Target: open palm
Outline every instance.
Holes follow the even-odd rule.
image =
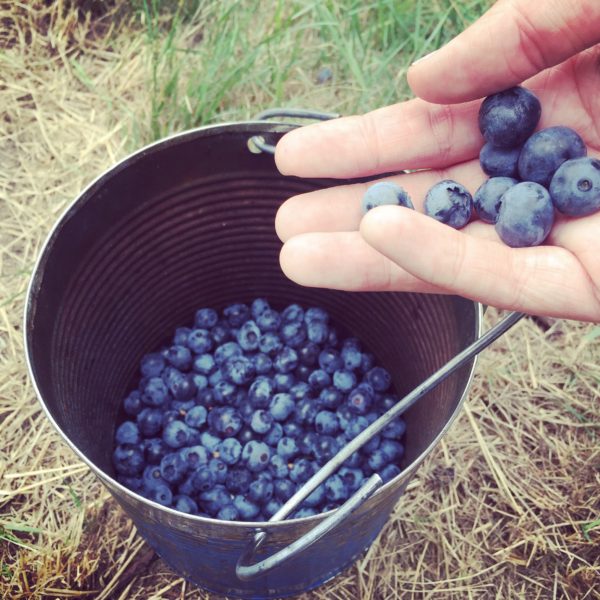
[[[282,173],[313,177],[355,178],[408,169],[418,171],[390,177],[409,192],[417,211],[396,207],[379,207],[361,219],[360,202],[367,184],[343,185],[290,198],[280,209],[275,225],[283,244],[280,265],[289,277],[304,285],[350,290],[398,290],[457,294],[499,307],[515,309],[535,314],[595,321],[600,319],[600,213],[576,220],[558,215],[551,233],[543,246],[512,249],[501,243],[493,226],[475,220],[459,232],[422,214],[424,193],[438,180],[448,178],[461,182],[473,193],[486,177],[479,166],[478,155],[483,142],[476,121],[481,99],[477,99],[455,104],[432,104],[418,98],[356,117],[349,117],[295,130],[280,140],[275,158]],[[524,85],[534,91],[543,105],[539,128],[563,124],[576,130],[584,138],[590,157],[600,155],[600,45],[581,52],[527,80]],[[486,82],[480,91],[501,89],[499,83],[515,84],[515,72],[497,82]],[[462,97],[473,97],[473,90],[465,90]]]

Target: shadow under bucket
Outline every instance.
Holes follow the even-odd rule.
[[[87,188],[56,224],[38,260],[28,294],[25,319],[26,353],[37,395],[49,418],[73,450],[97,474],[156,552],[177,572],[202,588],[226,595],[247,598],[272,598],[301,593],[327,581],[357,559],[376,538],[419,464],[429,454],[458,413],[473,373],[474,360],[443,382],[404,415],[407,425],[402,473],[381,488],[343,523],[300,555],[253,580],[243,581],[236,576],[235,565],[259,529],[269,534],[256,556],[256,561],[281,550],[312,529],[324,516],[269,523],[227,522],[183,514],[153,503],[118,484],[111,462],[113,436],[122,400],[135,380],[141,356],[161,345],[176,327],[190,323],[196,309],[207,305],[219,309],[229,304],[265,297],[277,308],[292,303],[326,308],[344,333],[358,337],[392,375],[396,393],[403,396],[480,335],[481,305],[458,297],[401,293],[352,293],[300,287],[286,279],[278,265],[280,243],[274,232],[274,217],[279,204],[291,195],[334,184],[330,181],[301,180],[279,175],[271,155],[249,151],[249,138],[258,134],[274,144],[289,125],[248,122],[197,129],[153,144],[117,164]]]

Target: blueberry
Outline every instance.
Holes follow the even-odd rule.
[[[518,180],[508,177],[502,177],[496,176],[485,181],[477,190],[474,196],[474,208],[477,214],[482,221],[493,224],[496,222],[501,203],[501,197],[509,188],[517,184]]]
[[[217,450],[219,457],[226,465],[233,465],[237,463],[241,457],[242,445],[238,440],[232,437],[230,437],[221,441],[217,446]]]
[[[142,492],[143,484],[141,477],[130,476],[122,475],[117,475],[116,480],[124,486],[131,490],[135,492]]]
[[[207,408],[212,406],[215,402],[214,397],[214,389],[208,387],[202,388],[197,390],[196,399],[197,404],[206,406]]]
[[[297,403],[296,404],[294,412],[294,418],[297,423],[301,425],[305,425],[313,423],[320,408],[319,404],[312,399],[307,397]]]
[[[349,392],[357,383],[356,376],[352,371],[341,369],[334,371],[333,378],[333,384],[335,388],[343,392]]]
[[[439,221],[457,229],[464,227],[469,221],[472,211],[472,196],[464,186],[452,180],[442,180],[430,188],[425,197],[424,212],[428,215]]]
[[[329,328],[327,322],[319,320],[310,320],[306,325],[306,329],[308,340],[313,343],[319,345],[326,343],[329,333]]]
[[[386,181],[382,181],[373,184],[368,188],[363,197],[361,205],[362,215],[366,214],[370,210],[379,206],[385,205],[402,206],[414,209],[414,206],[407,192],[400,186],[392,182]]]
[[[207,376],[199,373],[192,373],[192,380],[196,388],[196,398],[198,398],[198,393],[202,390],[208,387],[208,380]]]
[[[253,363],[256,374],[261,375],[265,375],[271,372],[273,368],[273,363],[271,358],[267,354],[259,352],[254,354],[251,359]]]
[[[156,486],[149,490],[147,495],[148,499],[164,506],[170,506],[173,500],[173,496],[171,491],[168,485],[164,484],[161,484]]]
[[[385,392],[390,387],[392,380],[390,373],[382,367],[374,367],[366,373],[365,378],[368,384],[377,392]]]
[[[296,485],[289,479],[275,479],[273,482],[273,492],[274,498],[283,502],[287,501],[296,491]]]
[[[194,323],[196,328],[210,329],[216,325],[218,321],[218,316],[217,312],[213,309],[209,308],[202,308],[196,311],[195,316]]]
[[[304,309],[300,305],[296,304],[291,304],[285,308],[281,314],[282,322],[286,323],[289,322],[302,322],[304,318]]]
[[[549,190],[554,205],[561,213],[575,217],[585,216],[600,210],[600,160],[586,157],[565,161],[557,170],[552,179]]]
[[[192,369],[198,373],[200,373],[203,375],[209,375],[215,372],[217,368],[217,364],[212,354],[207,353],[196,356],[192,365]]]
[[[162,377],[169,391],[175,400],[188,400],[194,397],[196,393],[196,387],[192,375],[187,373],[185,374],[178,370],[172,367],[167,367],[163,373]]]
[[[229,521],[234,521],[239,520],[240,514],[238,510],[234,504],[230,503],[220,508],[216,516],[218,520]]]
[[[145,440],[144,449],[144,458],[147,464],[152,465],[159,464],[164,455],[165,455],[172,450],[163,442],[162,438],[150,438]]]
[[[387,457],[389,462],[396,462],[403,456],[404,452],[404,448],[402,444],[394,440],[390,439],[383,439],[381,443],[379,448],[385,455]]]
[[[272,446],[276,446],[279,441],[283,436],[283,429],[282,425],[278,422],[274,422],[268,432],[263,436],[263,440],[267,445]]]
[[[208,419],[208,424],[211,432],[215,433],[224,437],[235,437],[243,425],[243,420],[241,414],[235,408],[228,406],[224,406],[222,407],[215,407],[209,412]]]
[[[328,478],[324,483],[325,491],[325,495],[328,500],[332,502],[341,503],[345,501],[349,496],[349,490],[348,486],[342,477],[337,473]]]
[[[298,401],[305,398],[309,396],[310,388],[308,383],[303,381],[296,382],[290,389],[289,393],[294,401]]]
[[[190,350],[186,346],[180,345],[173,345],[167,350],[166,359],[169,364],[175,368],[182,371],[186,371],[190,369],[192,362],[192,356]]]
[[[308,507],[318,507],[324,502],[325,498],[325,488],[323,484],[321,484],[303,501],[303,505],[305,505]]]
[[[270,304],[266,299],[262,298],[258,298],[252,301],[250,309],[252,317],[255,320],[266,311],[270,309]]]
[[[177,449],[189,444],[193,434],[193,429],[181,421],[176,420],[169,423],[164,427],[162,437],[167,446]]]
[[[273,454],[270,459],[270,462],[268,466],[268,470],[271,475],[275,478],[283,479],[288,477],[289,471],[288,462],[281,457],[281,456],[277,454]]]
[[[303,483],[305,482],[316,473],[317,468],[314,462],[309,460],[306,458],[300,458],[295,461],[289,473],[289,480],[283,480],[286,481],[292,480],[291,481],[297,484]]]
[[[277,373],[273,376],[273,380],[275,384],[275,388],[277,392],[288,392],[291,388],[296,382],[294,374],[291,372],[287,372],[283,373]]]
[[[518,161],[521,150],[521,147],[511,148],[502,148],[486,143],[482,148],[479,155],[479,159],[482,170],[490,177],[505,177],[514,178],[518,177]]]
[[[232,327],[241,327],[246,320],[250,317],[250,310],[248,306],[244,304],[240,303],[236,303],[228,306],[223,310],[223,315],[227,320]]]
[[[273,497],[274,489],[273,483],[263,478],[259,478],[251,483],[248,490],[247,496],[250,501],[258,505],[262,505],[265,504]]]
[[[210,328],[210,333],[215,345],[219,346],[223,344],[232,339],[232,333],[231,328],[228,322],[224,321],[218,321],[214,326]]]
[[[222,344],[215,349],[214,354],[214,358],[217,365],[219,366],[223,365],[225,361],[229,358],[236,356],[243,356],[243,351],[241,347],[237,342],[229,341]]]
[[[207,418],[207,411],[205,407],[200,405],[196,405],[189,410],[186,414],[184,419],[186,424],[194,428],[198,429],[206,422]]]
[[[384,412],[388,410],[394,406],[399,402],[399,397],[394,394],[387,393],[383,395],[378,399],[378,403],[382,412]]]
[[[521,180],[535,182],[546,187],[550,184],[552,177],[561,164],[568,160],[586,156],[587,151],[584,142],[576,132],[568,127],[558,126],[540,130],[532,135],[525,143],[521,152],[518,165]]]
[[[548,191],[539,184],[530,181],[520,183],[508,189],[502,197],[500,209],[495,227],[498,234],[505,243],[512,247],[523,247],[539,245],[545,240],[551,229],[554,219],[553,205]]]
[[[314,446],[314,453],[315,459],[319,465],[323,465],[336,455],[340,449],[340,446],[335,438],[329,435],[320,435]]]
[[[150,353],[142,357],[140,364],[140,370],[142,375],[146,377],[159,377],[165,367],[165,358],[159,353]]]
[[[156,407],[161,407],[167,402],[169,395],[169,391],[167,386],[161,377],[152,377],[147,380],[143,390],[142,400],[145,405]]]
[[[201,445],[205,447],[208,451],[212,453],[212,452],[216,451],[222,439],[208,431],[203,431],[200,436]]]
[[[383,438],[392,439],[398,440],[401,439],[404,434],[406,429],[406,425],[404,420],[397,418],[384,427],[381,432]]]
[[[367,383],[361,383],[349,393],[347,402],[351,410],[356,414],[366,414],[370,409],[373,403],[374,397],[374,391],[371,385]]]
[[[295,438],[299,438],[304,432],[304,428],[298,423],[293,421],[289,421],[284,424],[283,429],[285,435],[289,437]]]
[[[244,426],[240,431],[237,436],[237,438],[243,446],[248,442],[254,440],[256,436],[255,432],[248,426]]]
[[[131,421],[125,421],[117,427],[115,434],[115,440],[117,444],[138,444],[141,440],[140,431],[137,424]]]
[[[326,310],[318,307],[310,307],[305,311],[304,318],[305,323],[312,321],[321,321],[325,323],[329,323],[329,316]]]
[[[191,480],[194,490],[201,493],[209,490],[213,488],[216,482],[215,474],[209,469],[208,465],[202,465],[193,474]]]
[[[354,370],[360,368],[362,357],[360,341],[356,338],[348,338],[344,340],[341,349],[341,355],[344,366],[347,370]]]
[[[215,478],[215,482],[220,484],[225,483],[228,470],[227,464],[219,458],[211,458],[208,463],[208,468],[213,474]]]
[[[326,387],[330,385],[332,380],[331,375],[322,369],[315,369],[311,374],[308,379],[308,383],[310,387],[313,391],[319,391]]]
[[[360,372],[364,373],[368,372],[374,366],[375,362],[374,356],[371,353],[363,352],[361,356]]]
[[[273,423],[273,417],[270,412],[264,409],[256,409],[253,414],[250,422],[250,426],[255,433],[262,435],[266,434],[270,429]]]
[[[355,416],[354,419],[349,422],[345,430],[345,434],[348,440],[352,440],[360,433],[369,426],[369,422],[365,417],[361,415],[362,416]]]
[[[268,331],[262,335],[259,340],[259,350],[264,353],[270,356],[273,356],[280,351],[283,346],[283,343],[280,338],[278,334],[275,332]]]
[[[162,477],[160,467],[155,465],[145,467],[142,474],[143,488],[147,491],[159,485],[166,485],[167,483]]]
[[[196,354],[204,354],[209,352],[213,346],[213,340],[209,330],[201,328],[196,328],[191,331],[188,336],[187,347]]]
[[[318,358],[320,352],[320,348],[318,344],[310,341],[307,341],[297,349],[300,364],[305,366],[312,367],[317,364]]]
[[[313,431],[306,431],[297,438],[298,448],[303,455],[307,456],[314,456],[314,449],[315,445],[320,435]]]
[[[245,468],[237,467],[228,469],[225,485],[228,491],[234,494],[245,494],[247,491],[253,479],[253,476],[251,472]]]
[[[257,350],[259,346],[259,342],[261,334],[261,331],[255,321],[251,320],[247,320],[240,328],[237,334],[237,339],[238,343],[242,349],[247,352],[251,352]]]
[[[237,385],[244,385],[252,381],[255,375],[255,367],[253,362],[250,358],[243,356],[234,356],[226,359],[222,366],[223,375],[226,380]]]
[[[173,497],[173,508],[181,512],[188,514],[197,514],[198,510],[197,503],[189,496],[184,494],[180,494]]]
[[[195,470],[200,466],[207,464],[209,459],[209,451],[202,445],[195,445],[183,448],[178,451],[180,455],[187,465],[189,471]]]
[[[226,405],[232,404],[237,395],[237,389],[236,385],[228,381],[222,380],[213,384],[213,395],[215,403]]]
[[[390,462],[387,456],[381,449],[377,449],[369,455],[368,460],[368,464],[371,469],[376,472],[380,470],[384,467]]]
[[[299,453],[298,445],[295,439],[291,437],[283,436],[279,441],[277,445],[277,454],[282,457],[283,461],[290,461],[296,457]]]
[[[113,464],[118,474],[129,476],[135,476],[142,472],[144,465],[144,456],[138,445],[126,444],[122,444],[116,446],[112,456]]]
[[[130,416],[137,416],[143,407],[142,398],[142,393],[138,390],[134,390],[124,399],[123,403],[123,407],[126,414]]]
[[[256,473],[264,469],[268,466],[271,455],[271,449],[263,442],[252,440],[244,445],[242,452],[242,459],[249,470]]]
[[[136,421],[138,425],[139,429],[143,436],[148,437],[153,437],[161,431],[163,414],[161,410],[150,408],[143,408],[137,416]]]
[[[275,392],[275,386],[273,380],[265,376],[260,376],[255,378],[254,382],[250,386],[248,392],[248,399],[253,406],[257,408],[264,408],[268,407],[272,397]]]
[[[256,317],[256,323],[260,330],[260,331],[264,333],[269,332],[276,332],[279,328],[281,324],[281,318],[278,312],[274,310],[269,308]]]
[[[311,517],[316,515],[319,513],[314,508],[308,507],[303,507],[293,512],[292,518],[297,519]]]
[[[397,465],[392,464],[388,464],[380,470],[379,474],[382,479],[384,483],[386,483],[391,480],[395,477],[400,474],[401,470]]]
[[[172,342],[175,345],[186,346],[189,333],[190,333],[191,329],[187,327],[181,327],[176,329]]]
[[[275,514],[279,511],[283,504],[282,502],[274,498],[273,498],[268,502],[267,502],[263,508],[263,511],[266,518],[269,519]]]
[[[318,412],[315,418],[315,428],[317,432],[321,434],[332,435],[338,432],[340,427],[337,415],[333,412],[327,410],[323,410]]]
[[[216,516],[222,507],[231,504],[231,498],[227,489],[222,484],[216,484],[211,488],[198,494],[198,505],[202,508],[211,516]]]
[[[278,351],[274,358],[273,365],[276,371],[280,373],[291,373],[298,365],[298,354],[294,349],[288,346],[285,346]]]
[[[339,469],[338,473],[348,488],[349,492],[353,492],[359,489],[362,484],[364,480],[364,475],[361,469],[343,466]]]
[[[339,352],[333,348],[325,348],[319,355],[318,362],[321,369],[330,375],[333,375],[334,372],[342,368],[343,363]]]
[[[294,412],[295,406],[294,400],[292,398],[291,394],[283,392],[279,392],[273,396],[269,404],[269,411],[274,419],[278,421],[284,421]]]
[[[487,97],[482,103],[479,112],[479,128],[486,141],[496,146],[507,148],[519,146],[530,136],[537,126],[541,115],[541,104],[535,95],[530,91],[520,86],[516,86]]]
[[[173,452],[165,455],[160,462],[160,470],[162,478],[166,481],[171,484],[177,483],[183,479],[188,469],[188,464],[179,452]]]

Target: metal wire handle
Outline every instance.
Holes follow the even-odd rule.
[[[268,522],[277,522],[283,520],[300,505],[302,501],[330,476],[356,451],[369,441],[393,420],[402,414],[449,376],[473,358],[492,343],[524,317],[524,313],[512,312],[459,353],[399,401],[385,413],[355,437],[306,482],[271,518]],[[364,502],[383,483],[379,475],[373,475],[344,505],[336,510],[333,515],[321,522],[313,529],[285,548],[258,563],[250,565],[246,564],[263,544],[267,536],[265,531],[257,532],[249,546],[243,553],[236,566],[236,574],[239,579],[246,580],[252,579],[280,565],[308,547],[329,531],[338,525]]]
[[[341,114],[317,111],[306,109],[278,108],[264,110],[256,116],[255,120],[262,121],[279,118],[287,118],[323,121],[339,118]],[[262,135],[256,135],[249,139],[250,145],[256,147],[259,151],[275,155],[275,145],[269,144]]]

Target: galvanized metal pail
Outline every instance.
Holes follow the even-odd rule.
[[[472,377],[474,360],[451,376],[406,413],[407,429],[402,473],[378,490],[341,524],[307,549],[275,569],[248,580],[236,576],[236,564],[259,529],[268,535],[256,555],[257,561],[284,548],[314,528],[324,515],[275,523],[226,522],[174,512],[129,491],[116,481],[111,463],[112,441],[122,399],[135,379],[140,356],[162,344],[176,327],[191,321],[195,309],[204,306],[222,307],[230,303],[266,296],[276,307],[294,302],[325,307],[346,333],[359,337],[391,372],[397,393],[405,394],[480,335],[481,306],[459,297],[400,293],[352,293],[299,287],[285,278],[278,265],[279,242],[274,231],[274,217],[279,204],[291,195],[335,183],[330,181],[301,180],[279,175],[271,155],[248,143],[254,135],[271,145],[291,126],[257,121],[199,128],[152,144],[115,165],[85,189],[55,225],[41,253],[30,284],[25,315],[26,352],[32,380],[45,413],[75,453],[96,473],[133,521],[143,537],[173,569],[200,587],[226,595],[247,598],[273,598],[300,593],[327,581],[357,559],[376,538],[418,466],[431,451],[457,415]]]

